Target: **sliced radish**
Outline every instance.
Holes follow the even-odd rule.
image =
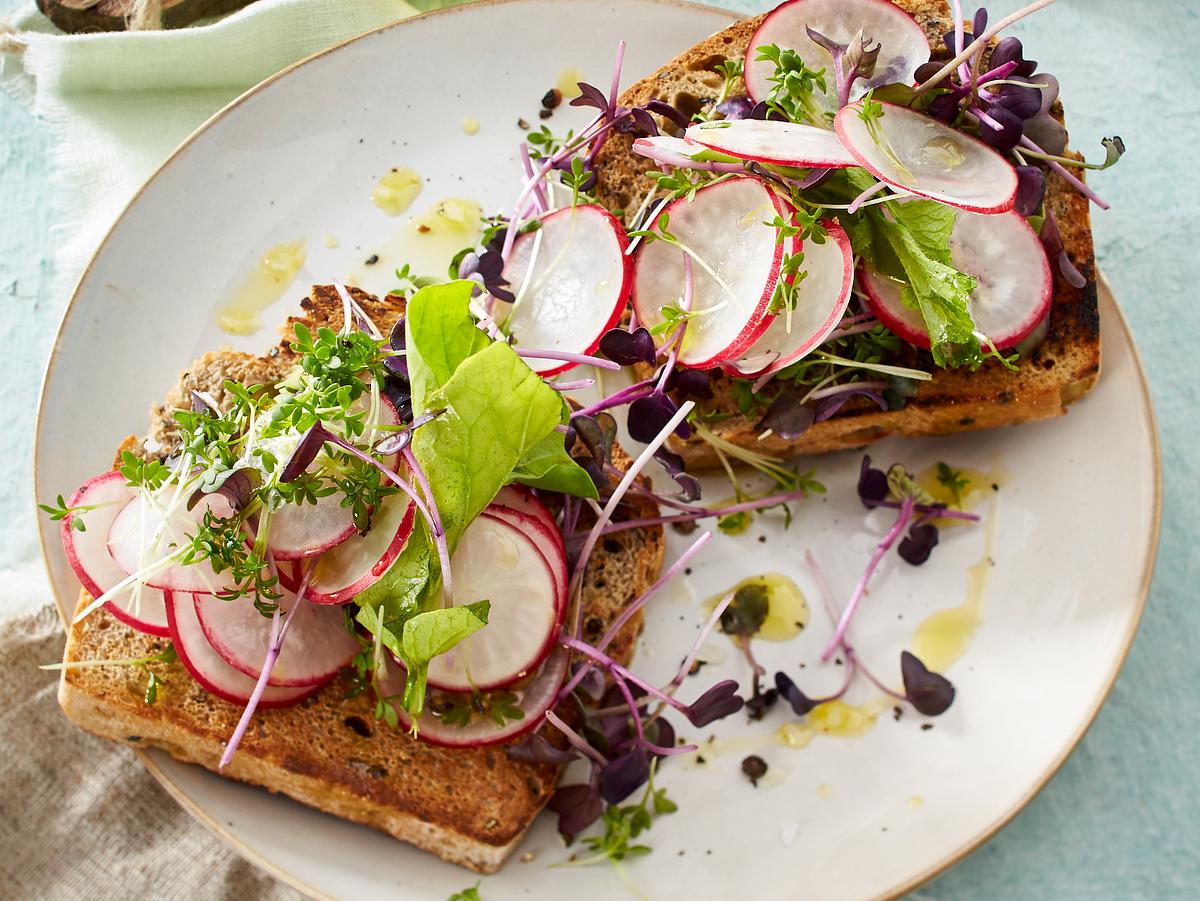
[[[931,117],[898,104],[882,103],[883,115],[876,120],[881,139],[877,142],[860,116],[861,105],[853,104],[840,110],[834,120],[837,133],[854,158],[877,178],[893,187],[975,213],[994,214],[1009,211],[1014,206],[1018,182],[1016,171],[1002,156],[981,141]]]
[[[303,576],[303,568],[305,564],[301,561],[279,561],[277,565],[277,571],[280,584],[288,591],[294,592],[298,590]]]
[[[121,473],[114,470],[88,480],[67,501],[67,507],[94,507],[89,510],[70,514],[62,521],[61,538],[68,561],[84,589],[94,598],[99,597],[120,583],[128,575],[116,562],[108,551],[107,538],[113,521],[135,494]],[[165,637],[168,631],[164,599],[160,590],[136,584],[104,605],[115,617],[138,631]],[[77,515],[86,527],[84,532],[74,528],[72,524]]]
[[[555,646],[537,674],[526,685],[510,689],[516,696],[515,706],[522,711],[523,717],[508,720],[501,726],[489,717],[476,715],[464,726],[448,725],[431,712],[428,705],[418,721],[418,738],[431,744],[449,747],[479,747],[505,742],[538,728],[545,722],[545,712],[553,707],[566,675],[569,653],[560,646]],[[382,682],[386,695],[403,694],[404,685],[403,669],[391,665],[388,659],[388,670]],[[396,709],[404,728],[410,728],[411,721],[402,710]],[[476,634],[481,636],[490,625]],[[468,695],[464,700],[470,702]]]
[[[501,520],[523,532],[533,543],[551,569],[555,584],[557,606],[560,626],[567,604],[567,560],[562,536],[555,527],[548,525],[535,515],[493,504],[486,509],[483,514]]]
[[[859,165],[833,131],[808,125],[771,120],[743,120],[706,122],[690,126],[685,135],[687,141],[741,159],[773,164],[806,168],[846,168]]]
[[[669,219],[668,229],[692,255],[694,287],[691,309],[696,315],[690,318],[678,360],[681,367],[704,368],[741,354],[769,327],[768,306],[778,280],[784,247],[775,241],[776,231],[762,224],[791,214],[778,194],[757,178],[741,177],[711,184],[698,190],[691,201],[682,197],[664,207]],[[640,322],[652,329],[664,321],[663,307],[679,307],[684,287],[683,250],[666,241],[643,243],[636,257],[632,301]],[[657,339],[663,343],[671,337],[666,332]],[[724,284],[719,283],[707,270],[715,272]]]
[[[820,96],[830,110],[837,108],[833,55],[807,35],[810,28],[837,44],[847,45],[861,29],[869,43],[881,45],[872,78],[856,81],[851,89],[850,100],[858,99],[871,88],[891,83],[912,83],[915,70],[930,59],[930,49],[922,28],[909,14],[888,0],[791,0],[780,5],[766,17],[750,40],[744,61],[745,81],[748,95],[755,101],[765,100],[774,85],[769,80],[775,73],[774,63],[757,60],[758,48],[773,44],[796,51],[809,69],[825,69],[828,93]]]
[[[173,497],[174,486],[167,486],[153,499],[144,491],[138,491],[113,520],[108,535],[108,549],[116,563],[128,574],[140,572],[190,542],[206,512],[211,512],[216,518],[227,518],[233,514],[232,507],[223,495],[216,493],[206,495],[190,510],[186,509],[186,496]],[[201,591],[213,593],[231,588],[233,583],[228,571],[218,575],[207,560],[202,559],[188,564],[178,563],[148,574],[143,582],[150,587],[168,591]]]
[[[496,319],[519,347],[589,355],[595,351],[603,334],[618,323],[628,297],[631,265],[626,255],[627,239],[624,228],[607,210],[595,204],[557,210],[543,217],[540,229],[517,237],[503,273],[516,297],[514,304],[497,303]],[[551,376],[567,370],[577,364],[556,360],[530,358],[525,360],[538,375]]]
[[[451,559],[455,604],[466,604],[486,599],[491,602],[487,626],[459,643],[451,652],[436,657],[430,662],[428,677],[430,686],[456,692],[484,691],[505,686],[525,678],[538,667],[549,652],[559,621],[560,609],[556,579],[550,565],[524,531],[502,519],[481,515],[466,528]]]
[[[373,515],[370,529],[365,536],[344,542],[321,555],[311,576],[305,596],[315,604],[340,604],[348,602],[384,575],[399,555],[413,527],[415,508],[406,494],[398,492],[384,498]]]
[[[318,498],[315,504],[287,504],[271,515],[269,529],[268,546],[276,559],[281,561],[300,559],[321,554],[351,537],[356,532],[352,508],[341,505],[344,494],[336,491],[332,494]],[[377,422],[368,423],[368,433],[377,425],[393,427],[400,424],[400,416],[389,399],[381,395]],[[371,398],[368,393],[361,396],[351,410],[366,410]],[[392,457],[392,469],[398,464],[399,454]],[[385,433],[379,432],[377,437],[381,439]]]
[[[680,138],[666,135],[637,138],[633,144],[633,151],[660,164],[680,168],[689,168],[699,165],[696,157],[706,153],[707,148]],[[742,164],[734,158],[718,154],[723,158],[716,161],[704,161],[704,168],[722,172],[740,172],[743,168]],[[710,152],[708,156],[715,156]]]
[[[238,670],[225,661],[207,640],[197,614],[193,596],[186,592],[167,592],[166,606],[171,638],[181,663],[197,682],[210,693],[233,704],[245,705],[249,701],[257,680]],[[288,706],[316,693],[322,685],[283,687],[267,685],[258,706],[266,708]]]
[[[999,349],[1012,347],[1032,334],[1048,313],[1052,299],[1053,284],[1050,266],[1039,237],[1020,214],[1013,211],[999,215],[959,213],[949,240],[952,265],[975,278],[978,283],[970,297],[969,308],[977,330]],[[910,343],[928,349],[931,342],[920,313],[903,306],[899,284],[871,270],[864,264],[860,271],[860,284],[867,294],[869,306],[883,324]]]
[[[825,341],[837,327],[844,314],[852,292],[854,268],[852,245],[843,229],[833,220],[822,221],[827,233],[826,241],[820,245],[810,240],[803,245],[805,276],[797,288],[797,304],[790,317],[790,330],[787,312],[775,315],[770,326],[741,359],[724,367],[727,373],[737,376],[760,375],[778,371],[800,360]]]
[[[268,681],[269,685],[291,687],[318,685],[327,681],[348,663],[361,646],[356,637],[345,629],[343,610],[302,601],[297,609],[297,597],[288,591],[276,602],[284,614],[295,617]],[[227,602],[208,594],[195,594],[194,601],[197,615],[204,633],[210,644],[225,661],[241,672],[257,680],[270,643],[271,619],[260,614],[247,596]]]

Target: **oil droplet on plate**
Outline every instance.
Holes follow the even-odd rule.
[[[767,594],[768,612],[755,637],[773,641],[787,641],[796,637],[805,627],[809,620],[809,607],[803,594],[792,578],[776,573],[769,573],[742,580],[730,589],[706,600],[703,607],[706,613],[711,613],[727,594],[749,588],[760,588]]]
[[[816,793],[818,797],[826,799],[832,796],[833,790],[832,786],[827,783],[821,783],[816,788]]]
[[[924,806],[924,799],[920,796],[914,795],[907,799],[906,803],[909,808],[918,809]]]
[[[880,714],[889,707],[889,702],[883,697],[860,705],[852,705],[840,700],[831,701],[817,706],[801,721],[783,724],[777,731],[777,737],[784,746],[795,748],[804,748],[818,735],[842,738],[856,738],[867,734],[874,726]]]
[[[556,87],[561,93],[565,101],[581,95],[578,83],[585,80],[583,71],[576,67],[565,67],[560,71],[556,83]]]
[[[919,472],[916,476],[917,483],[939,503],[945,504],[948,508],[970,513],[987,498],[995,494],[993,487],[999,488],[1005,483],[1007,474],[997,467],[991,472],[965,467],[949,466],[950,472],[946,472],[936,464]],[[933,521],[939,528],[973,524],[962,520],[936,517]]]
[[[409,167],[397,167],[392,169],[381,178],[373,190],[371,197],[372,203],[387,215],[396,216],[406,211],[416,199],[422,188],[422,182],[417,172]]]
[[[328,249],[337,249],[340,245],[340,241],[335,235],[325,235],[322,239],[323,246]]]
[[[480,123],[478,119],[472,116],[468,116],[462,119],[461,125],[463,132],[470,136],[477,134],[480,128]]]
[[[280,299],[292,284],[306,259],[306,246],[304,240],[282,243],[270,248],[262,255],[254,269],[249,272],[228,296],[216,313],[217,324],[223,330],[234,335],[250,335],[262,327],[262,312]]]

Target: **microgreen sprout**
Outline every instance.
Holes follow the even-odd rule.
[[[775,71],[768,79],[773,86],[765,101],[769,108],[790,121],[826,127],[828,121],[823,107],[814,96],[814,92],[827,93],[826,69],[810,69],[796,51],[772,44],[758,47],[756,60],[770,62],[775,65]]]

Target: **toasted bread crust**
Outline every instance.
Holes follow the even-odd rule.
[[[1047,200],[1059,223],[1067,253],[1087,281],[1083,288],[1072,287],[1054,266],[1054,292],[1048,337],[1013,373],[992,360],[975,372],[937,369],[928,354],[906,345],[892,362],[933,372],[933,380],[922,383],[903,409],[882,411],[867,400],[853,399],[829,420],[816,423],[794,441],[772,435],[759,441],[758,415],[741,415],[727,376],[714,372],[714,398],[701,404],[703,411],[724,416],[709,427],[722,439],[778,458],[856,448],[890,435],[921,437],[1015,424],[1059,416],[1095,384],[1101,363],[1097,285],[1088,201],[1053,172],[1047,179]],[[713,101],[723,81],[714,68],[727,59],[741,59],[765,14],[738,22],[702,42],[627,89],[619,101],[628,107],[658,98],[674,103],[686,112]],[[633,210],[652,184],[644,175],[654,164],[632,152],[632,137],[613,133],[598,157],[597,197],[611,208]],[[943,0],[898,0],[924,29],[936,56],[945,56],[940,36],[952,26]],[[684,440],[672,437],[671,444],[693,471],[717,468],[720,459],[711,445],[699,438]]]
[[[560,768],[512,760],[504,747],[449,749],[426,744],[376,721],[373,704],[366,694],[347,700],[345,684],[339,679],[293,707],[259,711],[224,775],[282,793],[311,806],[372,827],[453,862],[481,872],[494,872],[511,852],[551,795]],[[157,747],[182,760],[214,770],[242,710],[208,693],[177,663],[160,672],[165,682],[154,705],[144,703],[145,672],[121,666],[64,669],[58,700],[69,718],[88,732],[139,747]],[[662,527],[617,532],[595,549],[581,587],[586,632],[603,631],[629,603],[647,589],[660,571],[665,547]],[[211,391],[220,401],[224,379],[276,381],[296,361],[289,347],[283,346],[264,359],[230,352],[207,354],[188,369],[165,403],[151,408],[151,436],[160,442],[155,455],[169,454],[175,441],[170,411],[188,405],[191,389]],[[101,609],[70,628],[63,661],[139,658],[163,649],[165,640],[135,632]],[[341,304],[332,288],[318,285],[304,304],[308,326],[341,325]],[[356,292],[355,296],[385,333],[403,311],[402,304]],[[622,630],[609,653],[627,663],[641,627],[640,614]],[[654,515],[653,503],[631,503],[627,516]],[[616,450],[613,462],[626,467],[629,460]],[[128,438],[123,448],[136,450],[141,444]],[[83,592],[78,610],[91,599]]]

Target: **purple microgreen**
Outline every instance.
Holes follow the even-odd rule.
[[[865,398],[874,402],[882,412],[889,408],[883,392],[888,386],[883,382],[855,382],[811,393],[811,399],[818,399],[814,414],[814,422],[822,422],[832,417],[852,398],[856,396]]]
[[[639,397],[646,396],[654,391],[654,380],[650,379],[628,386],[601,400],[578,411],[575,415],[594,415],[601,411],[624,405]]]
[[[627,520],[607,525],[601,533],[606,535],[630,529],[692,521],[704,518],[729,516],[744,512],[760,510],[784,505],[806,499],[812,485],[789,492],[764,496],[717,508],[691,507],[662,495],[653,495],[658,502],[685,511],[678,514],[640,519]],[[579,536],[572,536],[570,540],[574,540]]]
[[[872,468],[870,455],[864,455],[861,465],[857,488],[858,494],[864,506],[870,509],[880,505],[887,499],[889,491],[887,476],[882,470]]]
[[[634,440],[644,443],[652,441],[678,413],[678,408],[673,400],[666,394],[657,390],[652,394],[636,399],[630,404],[627,417],[627,427],[630,435]],[[688,438],[692,431],[684,419],[680,419],[673,430],[674,434],[681,438]]]
[[[581,736],[567,724],[552,710],[546,710],[545,715],[546,719],[557,729],[562,733],[572,747],[601,767],[607,765],[607,760],[597,751]]]
[[[518,743],[509,747],[506,752],[510,758],[526,762],[556,765],[564,765],[577,759],[578,755],[568,750],[559,748],[550,743],[540,732],[534,732]]]
[[[676,394],[680,399],[693,398],[704,400],[712,399],[713,394],[709,372],[705,370],[695,369],[674,369],[666,381],[666,390]]]
[[[411,446],[407,446],[401,452],[405,462],[420,488],[426,500],[426,505],[422,510],[434,538],[442,571],[443,597],[447,603],[453,598],[451,563],[448,544],[436,499],[426,474],[420,464]]]
[[[726,120],[737,120],[750,118],[756,104],[745,95],[737,95],[726,99],[717,104],[715,108]]]
[[[908,534],[899,544],[897,550],[900,557],[912,565],[916,566],[924,563],[928,560],[933,548],[939,543],[939,529],[930,522],[917,522],[910,528]]]
[[[709,689],[691,704],[681,710],[694,727],[700,728],[743,709],[744,701],[737,693],[738,687],[736,680],[729,679],[718,683]]]
[[[901,669],[906,699],[921,713],[927,716],[937,716],[943,713],[952,705],[956,693],[953,684],[943,676],[932,672],[915,656],[906,650],[901,655]]]
[[[1044,199],[1046,184],[1045,175],[1040,168],[1033,166],[1015,166],[1018,179],[1018,185],[1015,203],[1015,208],[1018,213],[1028,218],[1036,214],[1041,207]]]
[[[605,805],[597,790],[588,784],[574,784],[558,787],[546,807],[558,815],[558,830],[562,835],[571,836],[578,835],[599,819],[604,812]]]
[[[190,399],[191,411],[213,417],[220,417],[220,409],[219,405],[210,393],[196,390],[190,390]]]
[[[657,352],[653,338],[645,327],[641,327],[632,332],[619,328],[612,328],[601,337],[598,350],[606,357],[622,366],[629,366],[638,363],[654,364]]]
[[[687,502],[693,502],[700,499],[702,490],[699,480],[686,472],[684,468],[685,464],[683,457],[670,451],[665,447],[659,449],[655,454],[655,458],[681,490],[680,500]]]
[[[601,412],[594,417],[576,414],[572,417],[571,424],[581,442],[595,461],[602,465],[611,462],[613,447],[617,431],[616,421],[610,414]]]
[[[577,107],[592,107],[603,113],[607,112],[609,107],[607,96],[597,87],[586,82],[578,82],[579,95],[569,101],[569,105]]]
[[[1045,211],[1045,217],[1040,233],[1041,240],[1048,258],[1057,264],[1063,276],[1073,287],[1081,289],[1087,284],[1087,280],[1074,265],[1066,251],[1064,243],[1053,210],[1047,205]]]
[[[308,469],[322,449],[326,441],[334,437],[318,422],[309,427],[300,440],[292,454],[284,466],[278,479],[282,483],[289,483],[297,478]]]
[[[791,391],[785,390],[772,402],[755,428],[759,430],[767,429],[784,440],[792,440],[803,434],[814,423],[814,413],[812,408],[802,403],[798,395]]]
[[[873,76],[882,44],[876,42],[871,47],[872,39],[866,36],[861,28],[846,44],[840,44],[808,26],[806,30],[809,38],[829,52],[833,59],[833,72],[837,89],[839,109],[847,105],[854,82],[861,78],[869,79]]]
[[[782,672],[775,672],[775,685],[779,696],[786,700],[795,714],[802,717],[807,714],[818,705],[818,701],[810,698],[800,690],[791,678]]]
[[[690,673],[704,643],[712,632],[716,628],[720,618],[733,599],[733,592],[729,592],[715,607],[693,642],[692,646],[668,686],[668,691],[673,691],[680,686]]]
[[[591,365],[603,369],[613,371],[620,369],[620,365],[609,360],[590,355],[543,349],[514,348],[517,355],[523,359],[540,359],[561,361],[576,364]]]
[[[257,470],[249,470],[241,469],[228,474],[216,487],[205,486],[193,492],[187,503],[187,509],[191,510],[208,494],[219,494],[226,498],[234,512],[239,512],[245,508],[261,484],[261,477]]]
[[[654,99],[645,104],[644,109],[649,112],[657,114],[670,121],[681,129],[687,129],[691,124],[691,118],[672,105],[662,100]]]
[[[406,353],[405,316],[401,315],[391,331],[388,346],[392,352],[385,354],[383,361],[386,368],[392,375],[400,377],[407,383],[408,379],[408,365]]]
[[[601,769],[600,778],[600,795],[608,804],[617,804],[624,800],[640,787],[646,783],[650,774],[650,757],[646,750],[639,746],[635,746],[615,758]]]

